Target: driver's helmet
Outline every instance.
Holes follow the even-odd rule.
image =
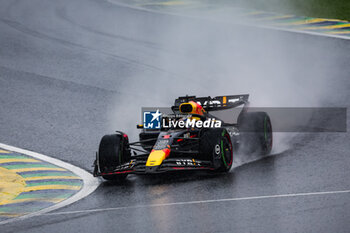
[[[204,117],[206,112],[205,111],[203,107],[198,103],[193,101],[190,101],[186,103],[182,103],[179,108],[181,113],[189,114],[191,119],[200,120],[201,116],[203,116]]]

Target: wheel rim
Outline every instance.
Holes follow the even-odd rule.
[[[264,133],[265,147],[265,151],[267,152],[271,150],[272,146],[273,139],[272,134],[272,126],[270,121],[267,116],[266,118],[265,116],[264,125]]]
[[[224,132],[222,136],[225,137],[221,141],[222,159],[226,169],[230,168],[232,166],[233,158],[233,152],[232,143],[229,134]]]

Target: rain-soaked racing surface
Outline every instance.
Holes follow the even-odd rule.
[[[0,142],[52,156],[90,171],[101,135],[120,129],[134,136],[141,106],[170,106],[176,97],[186,94],[216,95],[250,93],[252,102],[262,106],[349,107],[350,42],[345,40],[270,30],[213,21],[132,9],[102,0],[64,0],[58,1],[36,0],[29,1],[21,0],[12,1],[2,0],[0,4],[0,98],[1,102],[0,121]],[[48,214],[0,226],[1,232],[251,232],[349,232],[350,222],[349,192],[339,193],[350,189],[349,133],[299,133],[276,139],[272,155],[262,158],[252,158],[248,156],[235,156],[235,167],[227,174],[189,173],[143,177],[130,175],[124,183],[105,182],[91,195],[71,205]]]

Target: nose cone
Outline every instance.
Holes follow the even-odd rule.
[[[170,153],[170,149],[166,148],[168,149],[158,150],[152,150],[150,154],[146,163],[146,170],[148,166],[149,167],[158,166],[162,164],[163,160],[164,160],[168,157]]]

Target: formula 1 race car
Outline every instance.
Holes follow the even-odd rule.
[[[124,179],[129,173],[142,174],[150,174],[183,170],[205,170],[217,172],[228,172],[232,166],[234,153],[238,152],[246,154],[257,153],[264,155],[270,153],[272,146],[272,128],[270,118],[266,112],[249,112],[249,95],[233,95],[229,96],[206,97],[186,96],[177,98],[171,109],[174,114],[162,118],[162,125],[157,128],[152,128],[147,125],[137,125],[141,130],[138,142],[129,142],[128,137],[125,133],[119,131],[115,134],[103,136],[101,140],[94,164],[93,176],[102,176],[105,180]],[[240,112],[235,123],[226,123],[211,114],[215,111],[224,110],[239,107]],[[157,112],[153,116],[153,120],[161,115]]]

